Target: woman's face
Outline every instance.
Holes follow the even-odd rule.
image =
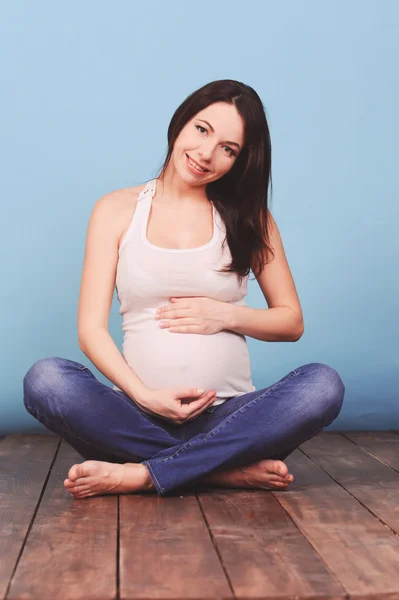
[[[231,169],[244,146],[244,122],[235,106],[222,102],[218,102],[207,107],[195,115],[184,127],[177,138],[173,149],[172,158],[175,170],[185,182],[191,185],[205,185],[222,177]],[[189,158],[208,170],[200,172],[190,164]]]

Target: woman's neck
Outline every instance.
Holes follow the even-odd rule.
[[[169,168],[160,178],[157,178],[156,194],[157,200],[161,203],[175,204],[181,206],[182,204],[187,205],[192,205],[209,204],[205,189],[206,185],[192,185],[183,180],[175,171],[173,173]]]

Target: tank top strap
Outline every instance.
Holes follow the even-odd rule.
[[[119,256],[122,250],[126,245],[130,241],[136,240],[139,244],[141,241],[141,233],[143,225],[146,221],[151,202],[151,198],[155,195],[155,180],[149,180],[138,196],[135,210],[127,230],[121,242],[119,249]]]
[[[153,180],[148,181],[143,190],[139,193],[138,200],[142,200],[142,199],[150,197],[151,198],[155,195],[156,187],[156,179],[151,179]]]

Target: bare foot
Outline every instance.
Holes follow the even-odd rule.
[[[68,478],[64,480],[64,485],[69,492],[76,498],[84,498],[90,496],[105,494],[117,494],[151,490],[155,489],[148,471],[144,465],[136,463],[127,463],[123,464],[92,460],[88,460],[80,464],[76,464],[71,467],[68,473]]]
[[[285,489],[294,479],[293,475],[289,474],[287,465],[283,461],[270,459],[264,459],[247,466],[234,468],[226,471],[222,471],[210,474],[201,479],[201,482],[209,483],[227,487],[271,489]]]

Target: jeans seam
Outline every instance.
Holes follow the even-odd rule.
[[[216,428],[209,432],[206,436],[202,441],[202,443],[206,442],[209,438],[217,433],[229,422],[239,414],[243,412],[246,408],[250,406],[259,400],[259,399],[268,395],[273,391],[280,385],[286,382],[286,381],[299,374],[299,369],[294,370],[282,380],[279,381],[271,387],[270,387],[265,391],[261,393],[256,397],[242,407],[234,411],[223,420]],[[188,448],[194,443],[190,441],[180,448],[175,453],[170,456],[163,459],[154,460],[153,463],[163,463],[168,461],[179,455],[179,453]]]
[[[164,492],[164,490],[158,480],[155,473],[154,472],[151,465],[148,461],[144,461],[140,464],[142,464],[148,468],[153,479],[153,482],[158,492],[160,493]]]

